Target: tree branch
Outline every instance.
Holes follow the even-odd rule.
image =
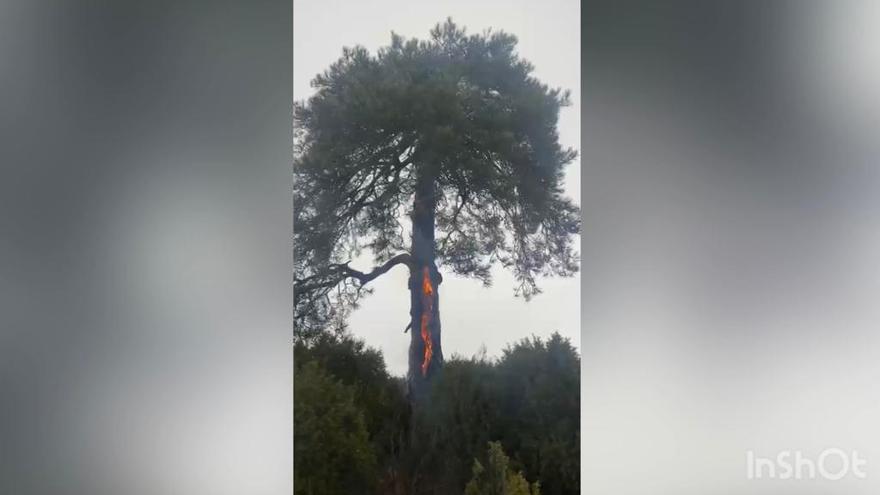
[[[348,266],[348,262],[340,264],[331,264],[320,272],[298,280],[294,280],[294,296],[317,290],[331,288],[348,278],[353,278],[359,281],[362,286],[385,273],[398,264],[411,265],[412,259],[410,253],[401,253],[391,258],[383,264],[366,273],[359,271]]]
[[[468,203],[468,194],[466,190],[465,192],[459,194],[460,202],[457,206],[452,216],[450,223],[450,230],[441,242],[440,247],[441,252],[445,251],[446,245],[455,232],[462,233],[458,227],[458,219],[463,207]]]
[[[337,265],[344,276],[357,279],[361,284],[365,284],[385,273],[398,264],[405,264],[409,267],[412,263],[412,259],[410,253],[401,253],[391,258],[382,265],[373,269],[370,273],[365,273],[348,267],[348,263]]]

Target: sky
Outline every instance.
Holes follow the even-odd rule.
[[[294,50],[293,91],[295,101],[312,95],[310,80],[340,57],[343,46],[361,45],[373,52],[389,43],[392,31],[405,37],[425,39],[433,26],[449,17],[472,33],[489,28],[506,31],[518,36],[518,53],[535,65],[534,75],[548,85],[571,90],[572,105],[561,111],[558,127],[561,145],[580,149],[580,6],[578,1],[452,1],[438,2],[389,0],[365,2],[298,0],[294,2]],[[439,289],[444,353],[447,359],[455,354],[468,357],[478,353],[484,345],[488,356],[498,356],[507,345],[532,335],[546,337],[555,331],[570,339],[576,347],[580,347],[580,273],[570,278],[543,279],[538,284],[545,292],[528,302],[513,296],[514,280],[509,273],[496,269],[492,288],[484,288],[481,283],[446,273]],[[403,333],[409,319],[409,299],[406,269],[399,267],[371,283],[375,291],[350,318],[352,332],[383,352],[389,372],[399,375],[406,374],[409,336]],[[566,194],[580,205],[580,158],[568,166],[565,185]],[[351,263],[359,269],[371,269],[370,255]]]

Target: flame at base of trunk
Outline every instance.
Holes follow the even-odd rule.
[[[434,291],[430,276],[429,267],[423,267],[422,293],[421,337],[424,343],[424,359],[421,368],[423,376],[425,376],[433,354],[431,333],[430,330],[430,322],[433,311],[433,299]]]

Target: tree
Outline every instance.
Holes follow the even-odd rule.
[[[580,359],[576,350],[567,339],[554,332],[548,339],[532,338],[520,340],[507,347],[500,359],[491,361],[476,356],[470,359],[451,358],[445,363],[443,372],[431,385],[430,406],[416,411],[410,471],[419,476],[426,493],[455,493],[471,478],[473,460],[485,452],[487,442],[494,440],[503,444],[511,467],[529,479],[540,479],[544,495],[567,495],[580,493]]]
[[[530,485],[521,473],[514,472],[508,466],[509,460],[499,442],[489,442],[488,459],[486,468],[475,458],[473,469],[473,478],[466,485],[464,495],[540,495],[540,484],[536,482]]]
[[[377,461],[384,467],[398,469],[397,465],[403,447],[409,411],[401,381],[389,375],[381,352],[366,346],[364,341],[345,333],[337,334],[327,332],[317,336],[307,344],[303,342],[296,342],[294,346],[295,373],[314,363],[325,373],[349,389],[353,394],[353,404],[360,412]],[[319,394],[316,399],[324,399]]]
[[[339,494],[369,492],[376,479],[376,458],[370,444],[362,412],[355,406],[353,390],[330,376],[313,361],[301,366],[294,375],[294,486],[296,495]]]
[[[381,354],[350,335],[324,332],[307,344],[298,341],[294,347],[295,487],[299,493],[349,493],[417,494],[460,493],[474,476],[474,460],[479,458],[481,472],[474,481],[483,489],[495,467],[485,448],[491,440],[503,444],[507,468],[523,477],[508,476],[508,490],[526,487],[525,479],[541,480],[541,492],[546,495],[569,495],[579,493],[579,356],[574,346],[556,333],[548,339],[524,339],[509,346],[497,361],[478,355],[467,359],[451,355],[430,388],[430,407],[412,408],[405,398],[403,380],[389,375]]]
[[[433,382],[429,393],[430,407],[414,408],[412,425],[409,471],[420,482],[413,493],[459,493],[470,478],[473,459],[485,453],[487,442],[499,437],[499,418],[505,413],[497,407],[498,399],[496,392],[497,374],[492,363],[487,360],[463,359],[453,355],[444,365],[443,373],[439,374]]]
[[[576,272],[578,259],[571,242],[580,229],[579,210],[562,192],[563,168],[576,157],[576,151],[560,146],[556,126],[560,108],[569,104],[569,93],[550,88],[532,76],[533,66],[515,53],[516,37],[500,31],[468,35],[450,20],[434,28],[428,41],[406,40],[392,32],[391,44],[372,55],[364,47],[344,48],[342,57],[312,82],[316,94],[294,107],[294,316],[298,338],[308,338],[328,326],[341,326],[349,310],[369,291],[368,283],[400,264],[409,268],[410,320],[409,384],[411,397],[421,397],[429,381],[443,364],[439,300],[440,268],[491,284],[490,268],[497,263],[513,271],[518,282],[515,293],[527,298],[539,292],[536,277],[552,275],[568,276]],[[378,266],[367,272],[350,267],[350,260],[366,249],[371,252]]]
[[[548,340],[538,338],[524,339],[507,348],[497,364],[498,406],[501,410],[498,440],[502,441],[515,462],[522,467],[527,476],[542,479],[542,491],[547,495],[562,495],[580,493],[580,359],[576,350],[567,339],[555,332]]]

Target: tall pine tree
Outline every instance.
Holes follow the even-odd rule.
[[[417,398],[443,363],[439,299],[440,269],[491,283],[490,268],[497,263],[513,271],[517,281],[516,294],[528,298],[539,292],[535,278],[548,275],[569,276],[577,271],[577,256],[571,245],[580,228],[579,210],[562,192],[564,169],[576,156],[576,151],[560,146],[556,127],[560,108],[569,104],[569,93],[548,87],[532,76],[533,66],[515,53],[516,37],[501,31],[470,35],[449,20],[433,29],[428,40],[405,40],[392,32],[391,44],[372,55],[364,47],[345,48],[341,58],[311,82],[316,94],[294,106],[294,313],[296,334],[300,339],[345,320],[347,312],[369,288],[368,283],[399,264],[408,267],[411,298],[409,372],[410,392]],[[378,266],[367,272],[350,267],[350,260],[366,249],[372,253]]]

